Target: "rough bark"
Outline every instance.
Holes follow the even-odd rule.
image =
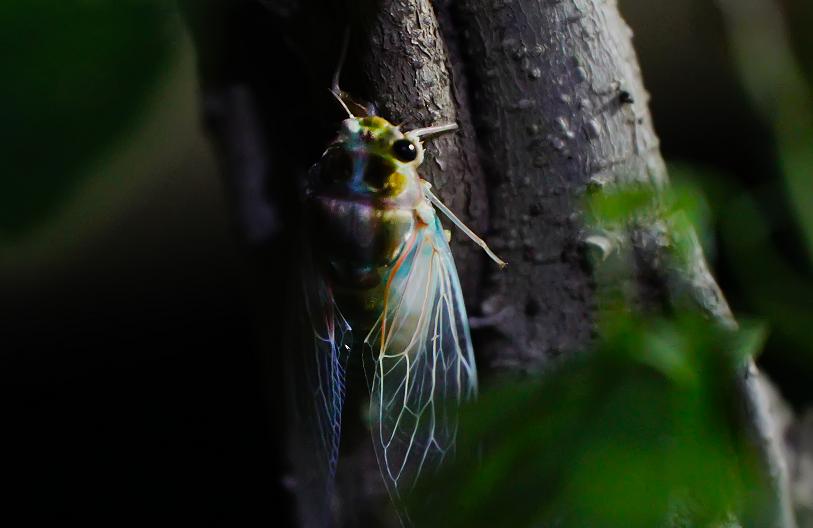
[[[190,15],[199,38],[205,107],[246,238],[288,253],[297,216],[294,180],[314,161],[341,116],[327,92],[345,27],[351,27],[350,53],[342,79],[343,89],[376,105],[385,118],[417,127],[457,120],[461,133],[431,143],[422,172],[450,207],[482,234],[509,264],[508,271],[497,272],[466,242],[453,244],[470,310],[482,327],[474,338],[482,373],[533,371],[585,347],[594,335],[597,310],[595,271],[590,264],[580,203],[587,190],[633,182],[664,188],[668,183],[629,31],[613,1],[586,0],[496,1],[363,0],[264,1],[212,3],[221,14],[203,22]],[[631,229],[617,242],[631,248],[635,264],[624,279],[644,306],[659,309],[690,302],[724,324],[734,324],[728,306],[712,278],[696,239],[687,259],[676,256],[668,226],[656,223]],[[349,432],[341,465],[339,508],[346,525],[378,525],[383,494],[366,434]],[[771,526],[793,527],[783,488],[783,474],[761,396],[750,370],[741,383],[745,418],[762,453],[766,473],[773,477],[777,506]],[[212,33],[220,37],[214,50],[205,42]]]

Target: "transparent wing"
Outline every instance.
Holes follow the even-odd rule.
[[[367,374],[371,392],[371,416],[374,446],[387,487],[396,499],[412,487],[422,472],[435,468],[453,451],[458,425],[457,413],[460,404],[476,395],[476,371],[466,315],[459,282],[451,253],[439,222],[435,218],[434,225],[421,228],[408,240],[387,281],[384,308],[378,322],[364,341],[373,361]]]
[[[291,444],[295,467],[295,487],[300,505],[299,509],[304,526],[329,526],[330,507],[340,443],[342,410],[345,397],[345,369],[352,344],[351,327],[340,312],[328,287],[316,274],[309,274],[304,282],[305,296],[305,329],[301,344],[292,351],[294,355],[289,380],[293,382],[294,426]]]

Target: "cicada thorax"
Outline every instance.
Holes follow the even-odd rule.
[[[416,169],[421,157],[420,145],[406,138],[396,127],[379,117],[346,120],[337,139],[326,151],[311,172],[307,193],[308,230],[318,264],[331,282],[336,296],[342,301],[343,309],[362,318],[379,310],[387,272],[395,262],[409,239],[423,225],[416,212],[424,199]]]

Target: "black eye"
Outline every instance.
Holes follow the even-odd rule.
[[[418,153],[417,146],[407,139],[401,139],[394,142],[392,146],[392,151],[394,155],[399,161],[408,162],[415,160]]]

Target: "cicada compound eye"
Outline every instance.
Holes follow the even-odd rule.
[[[410,162],[415,160],[418,155],[418,147],[411,141],[407,139],[399,139],[392,144],[392,154],[401,162]]]

